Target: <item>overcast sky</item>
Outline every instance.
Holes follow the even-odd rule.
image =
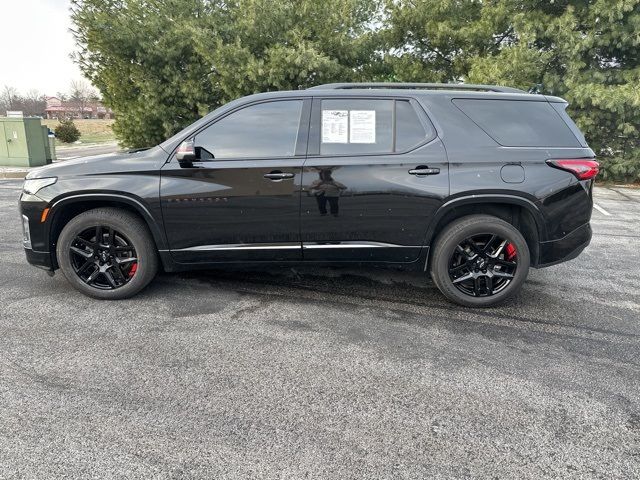
[[[0,90],[6,85],[15,87],[22,94],[31,89],[38,89],[42,94],[53,95],[58,91],[67,92],[72,79],[82,79],[81,73],[69,57],[74,49],[74,40],[69,30],[71,26],[69,10],[69,0],[1,0],[0,30],[3,45],[0,69]]]

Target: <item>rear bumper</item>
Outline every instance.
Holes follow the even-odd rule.
[[[561,239],[539,243],[539,261],[535,268],[541,268],[550,266],[576,258],[590,243],[592,236],[592,231],[589,223],[577,228],[562,238]]]
[[[53,271],[54,269],[52,260],[50,252],[45,252],[35,251],[28,248],[24,248],[27,260],[28,263],[39,268],[49,271]]]

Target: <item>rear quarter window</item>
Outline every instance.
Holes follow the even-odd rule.
[[[568,126],[548,102],[507,100],[479,99],[453,99],[454,104],[500,145],[507,146],[538,147],[581,147],[580,143]]]
[[[427,132],[420,120],[416,111],[409,101],[399,99],[396,103],[396,151],[402,152],[411,148],[424,141],[426,138],[435,135],[432,131]]]

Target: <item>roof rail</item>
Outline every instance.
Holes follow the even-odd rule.
[[[437,90],[463,90],[482,91],[511,93],[528,93],[524,91],[516,88],[492,85],[466,84],[444,83],[413,83],[391,82],[372,82],[368,83],[332,83],[310,87],[311,90],[320,89],[324,90],[351,89],[414,89]]]

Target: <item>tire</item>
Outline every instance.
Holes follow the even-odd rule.
[[[131,297],[148,285],[155,276],[158,269],[158,258],[155,244],[145,223],[137,216],[124,210],[113,208],[98,208],[79,214],[67,223],[60,234],[56,250],[58,264],[64,275],[71,285],[84,294],[97,299],[113,300]]]
[[[431,276],[438,289],[452,302],[469,307],[487,307],[499,304],[516,294],[522,286],[528,274],[530,263],[530,254],[526,241],[520,232],[512,225],[496,217],[487,215],[471,215],[459,219],[448,225],[437,237],[432,251]],[[497,252],[497,256],[491,256]]]

